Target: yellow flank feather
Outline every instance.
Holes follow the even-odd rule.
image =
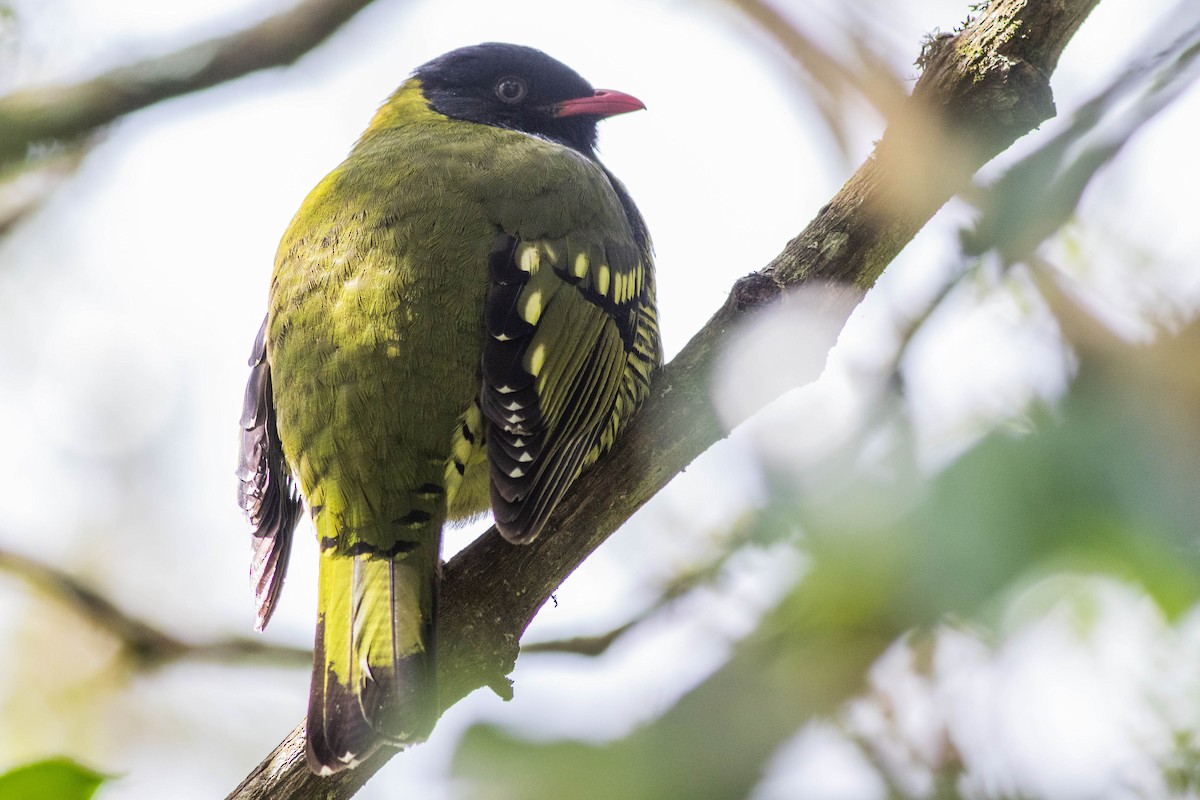
[[[462,416],[452,438],[451,450],[453,455],[445,465],[446,499],[448,506],[448,521],[463,522],[479,516],[489,509],[489,478],[483,416],[477,404],[473,403]]]

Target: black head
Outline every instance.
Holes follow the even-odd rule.
[[[414,74],[420,81],[431,108],[451,118],[517,130],[550,139],[590,155],[594,152],[597,122],[604,117],[644,108],[640,101],[620,92],[597,90],[570,68],[536,49],[504,43],[487,43],[451,51],[419,67]]]

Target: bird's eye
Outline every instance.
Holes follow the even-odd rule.
[[[524,99],[528,91],[527,82],[521,78],[512,76],[502,78],[497,82],[494,90],[497,97],[505,103],[514,104],[519,102]]]

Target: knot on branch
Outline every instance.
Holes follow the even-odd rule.
[[[764,306],[778,299],[782,290],[780,286],[773,277],[765,272],[754,272],[736,281],[730,293],[727,303],[733,310],[740,312]]]
[[[1031,47],[1028,31],[1030,21],[1017,17],[1026,4],[1009,1],[1008,13],[989,14],[969,24],[957,34],[942,34],[927,40],[917,64],[924,72],[913,93],[913,100],[927,113],[934,114],[949,133],[978,142],[981,149],[988,151],[1001,149],[1056,113],[1049,79],[1050,63],[1058,54]]]

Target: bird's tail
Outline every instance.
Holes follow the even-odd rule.
[[[357,765],[383,743],[402,744],[424,741],[432,728],[438,713],[435,658],[435,628],[439,558],[436,536],[435,541],[400,554],[339,554],[334,546],[322,550],[320,558],[319,607],[307,728],[307,762],[314,773],[327,774]]]

